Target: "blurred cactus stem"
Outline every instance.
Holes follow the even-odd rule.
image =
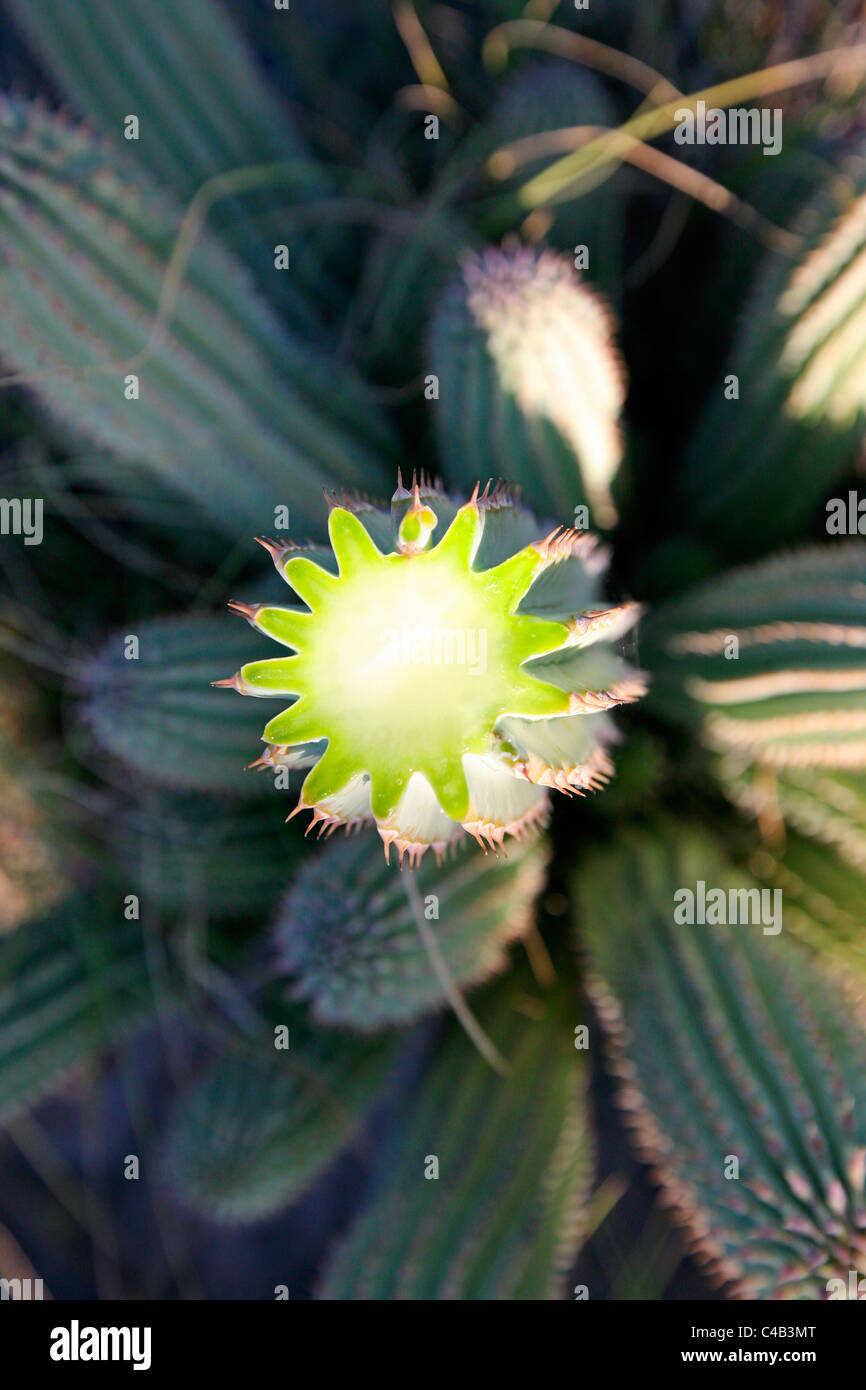
[[[614,343],[612,317],[600,295],[585,286],[569,257],[508,242],[469,258],[440,301],[433,317],[430,358],[441,390],[436,415],[440,452],[450,475],[466,487],[477,477],[506,476],[551,515],[575,515],[575,506],[587,505],[593,525],[609,529],[618,519],[611,488],[623,454],[619,417],[625,396],[625,372]]]

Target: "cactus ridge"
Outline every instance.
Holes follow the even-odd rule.
[[[581,881],[577,889],[592,971],[591,990],[610,1041],[610,1057],[621,1084],[620,1100],[669,1205],[685,1226],[706,1268],[738,1297],[823,1297],[829,1278],[843,1277],[866,1253],[866,1085],[862,1063],[866,1038],[840,1007],[836,988],[796,946],[749,926],[678,926],[673,919],[674,891],[701,878],[720,886],[748,886],[746,877],[734,878],[709,845],[680,826],[659,825],[652,831],[624,836]],[[739,1180],[726,1180],[723,1167],[732,1155],[739,1160]],[[612,898],[608,874],[615,862],[623,887]]]
[[[838,187],[823,187],[797,221],[805,248],[794,266],[780,257],[768,265],[754,290],[732,358],[731,369],[738,377],[743,398],[734,405],[717,389],[694,434],[681,477],[681,495],[695,517],[713,534],[723,536],[741,553],[790,539],[806,524],[814,508],[855,463],[866,406],[866,357],[863,347],[866,324],[866,161],[861,146],[848,162],[853,195],[840,200]]]
[[[164,1171],[178,1199],[209,1219],[227,1225],[260,1220],[294,1201],[344,1148],[358,1142],[365,1114],[385,1081],[394,1057],[394,1039],[367,1041],[343,1038],[325,1029],[311,1034],[301,1016],[287,1010],[284,1016],[289,1032],[289,1048],[280,1053],[267,1038],[258,1047],[237,1045],[208,1064],[172,1116],[163,1151]]]
[[[186,201],[210,178],[244,165],[298,160],[297,197],[329,187],[320,164],[314,161],[289,112],[274,99],[267,84],[261,80],[245,38],[217,0],[186,0],[183,16],[175,8],[142,0],[128,0],[123,27],[103,0],[80,0],[73,6],[62,0],[45,0],[39,7],[9,0],[15,18],[74,105],[97,129],[113,133],[113,160],[128,143],[123,137],[126,115],[136,113],[141,131],[135,148],[150,173]],[[210,216],[246,263],[264,271],[259,278],[290,323],[308,335],[322,332],[306,297],[318,277],[321,291],[322,271],[313,238],[292,237],[296,266],[293,276],[272,276],[271,247],[286,224],[279,217],[280,190],[262,190],[218,203]],[[128,32],[135,33],[135,48],[128,43]]]
[[[228,642],[240,659],[250,648],[233,630],[227,635],[223,621],[208,616],[151,620],[138,625],[139,659],[124,659],[124,634],[116,633],[87,662],[83,677],[82,720],[97,746],[148,782],[170,788],[228,792],[243,796],[266,794],[267,782],[244,774],[244,764],[259,732],[259,722],[247,705],[228,706],[207,685],[215,662],[224,659]]]
[[[479,162],[487,156],[487,169],[494,177],[489,181],[487,203],[495,197],[501,200],[503,216],[496,234],[506,231],[513,215],[511,204],[518,187],[543,169],[551,154],[527,160],[522,150],[520,164],[508,175],[515,158],[507,146],[555,131],[579,127],[612,128],[618,124],[617,114],[601,82],[593,74],[563,60],[550,58],[528,64],[507,79],[490,113],[473,134],[473,139],[494,147],[493,152],[479,148]],[[580,197],[545,209],[544,242],[559,250],[574,253],[575,246],[585,246],[589,254],[589,272],[593,283],[603,287],[606,293],[617,294],[621,288],[623,200],[621,183],[615,176],[582,193]],[[485,228],[492,234],[491,215],[485,208]]]
[[[380,476],[379,454],[390,447],[388,431],[349,375],[336,402],[323,390],[329,372],[312,347],[295,339],[252,289],[244,272],[211,234],[203,233],[196,245],[169,324],[151,343],[151,330],[162,291],[167,258],[180,218],[177,207],[104,143],[33,104],[0,101],[0,223],[5,241],[0,273],[0,350],[18,372],[35,373],[30,389],[63,434],[109,450],[208,512],[211,522],[234,533],[240,516],[256,527],[267,523],[290,467],[296,523],[316,515],[322,481],[337,476],[349,484]],[[126,400],[123,377],[132,371],[140,375],[140,399]],[[81,369],[85,375],[67,376],[63,367]]]
[[[561,983],[545,997],[533,992],[520,974],[489,987],[478,1001],[479,1021],[511,1062],[511,1075],[504,1081],[496,1076],[453,1024],[447,1026],[425,1081],[390,1132],[381,1160],[382,1184],[325,1271],[319,1296],[329,1299],[547,1299],[559,1297],[562,1279],[582,1241],[593,1151],[587,1129],[585,1070],[572,1044],[570,991]],[[425,1155],[438,1158],[439,1181],[424,1180]]]
[[[140,922],[126,921],[121,914],[122,897],[118,894],[115,908],[87,898],[71,898],[43,918],[25,923],[17,930],[0,939],[0,1123],[8,1119],[58,1085],[88,1056],[123,1039],[177,1003],[170,992],[157,1000],[151,980],[149,957]]]
[[[738,754],[744,764],[752,761],[780,768],[817,767],[858,769],[866,764],[866,626],[863,622],[863,595],[866,590],[866,545],[858,540],[808,549],[742,569],[663,606],[646,625],[644,654],[654,679],[653,699],[661,715],[701,727],[709,745]]]

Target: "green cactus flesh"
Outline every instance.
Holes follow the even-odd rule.
[[[521,544],[533,522],[502,490],[477,494],[458,508],[432,489],[415,486],[414,495],[398,486],[390,518],[351,498],[331,509],[329,527],[337,573],[284,543],[266,542],[283,577],[308,607],[301,609],[234,603],[234,611],[296,654],[244,665],[236,675],[218,683],[248,695],[279,697],[293,702],[266,725],[264,765],[296,761],[291,750],[326,740],[328,745],[306,777],[297,810],[310,809],[321,831],[375,819],[388,858],[391,844],[414,865],[431,845],[438,857],[463,830],[495,849],[508,833],[521,838],[544,822],[549,785],[574,793],[597,787],[611,771],[606,747],[614,737],[604,711],[643,694],[643,678],[620,659],[610,644],[636,621],[637,604],[601,609],[593,589],[606,557],[589,534],[558,528],[543,539]],[[384,551],[372,537],[381,539],[388,523],[394,544]]]

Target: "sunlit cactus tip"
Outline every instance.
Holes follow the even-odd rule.
[[[501,486],[476,487],[469,501],[458,504],[423,478],[407,490],[399,479],[389,514],[356,497],[330,498],[329,533],[336,573],[286,541],[267,544],[277,569],[305,607],[231,603],[232,610],[294,654],[247,664],[222,684],[246,695],[280,698],[291,702],[264,727],[266,751],[256,766],[315,762],[306,776],[295,812],[309,809],[321,835],[375,821],[388,860],[394,844],[400,865],[416,866],[429,847],[438,859],[466,832],[486,850],[499,850],[507,836],[526,839],[546,823],[549,788],[579,794],[600,787],[613,770],[608,750],[616,735],[607,712],[644,694],[644,677],[618,654],[615,643],[637,622],[639,604],[604,605],[597,590],[608,556],[592,534],[559,527],[542,537],[531,515]]]

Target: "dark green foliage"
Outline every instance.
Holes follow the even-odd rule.
[[[674,822],[659,822],[652,830],[621,835],[576,880],[577,919],[589,955],[592,993],[610,1044],[609,1057],[621,1083],[620,1097],[641,1149],[652,1162],[664,1195],[712,1273],[746,1297],[826,1298],[828,1281],[855,1267],[866,1237],[866,1035],[851,1019],[833,983],[784,934],[765,936],[760,925],[679,925],[674,921],[675,893],[702,880],[718,888],[750,889],[754,881],[726,865],[714,843]],[[732,1157],[739,1161],[738,1177],[730,1176]]]
[[[401,875],[388,866],[366,836],[335,840],[300,871],[281,909],[275,937],[279,968],[293,978],[292,997],[310,1001],[313,1016],[323,1023],[355,1027],[365,1031],[411,1020],[446,1003],[415,923]],[[508,945],[532,926],[535,899],[543,881],[546,853],[539,843],[508,848],[508,857],[492,864],[470,851],[446,859],[441,866],[424,862],[416,874],[417,887],[449,971],[459,987],[469,986],[507,967]]]
[[[397,1118],[381,1162],[380,1188],[324,1275],[321,1296],[330,1299],[541,1299],[562,1297],[564,1274],[581,1242],[592,1149],[587,1124],[584,1063],[574,1044],[575,1008],[567,977],[544,995],[520,972],[490,987],[477,1001],[479,1019],[512,1066],[508,1079],[497,1078],[452,1020],[439,1037],[430,1068],[406,1113]],[[424,1175],[431,1158],[438,1159],[438,1179]]]

